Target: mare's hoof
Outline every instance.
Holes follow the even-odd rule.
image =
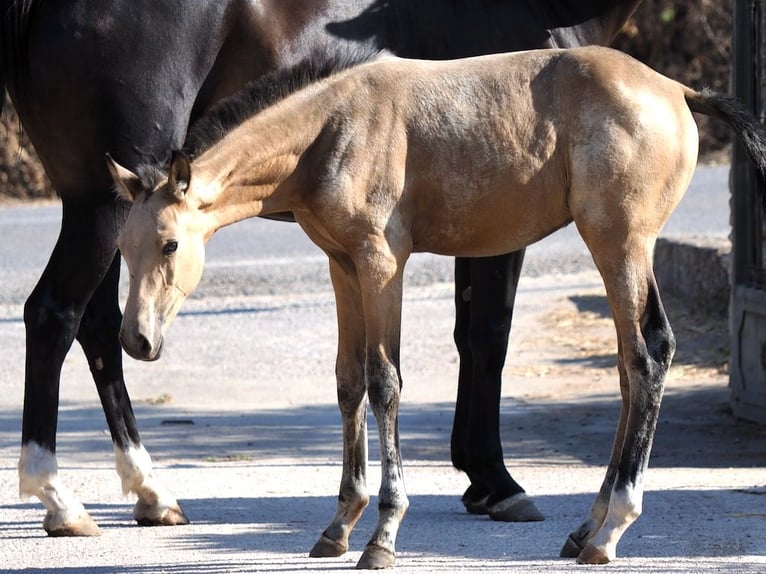
[[[591,544],[587,544],[580,553],[576,560],[578,564],[606,564],[611,561],[610,557],[603,551]]]
[[[382,547],[375,545],[368,545],[362,555],[356,566],[357,569],[382,569],[392,567],[395,561],[395,554],[392,552]]]
[[[545,517],[537,508],[532,499],[526,493],[519,493],[492,505],[488,510],[488,514],[492,520],[506,522],[525,522],[544,521]]]
[[[571,534],[560,551],[560,557],[567,558],[578,558],[583,549],[580,543],[575,540]]]
[[[309,554],[310,557],[316,558],[337,557],[343,555],[348,549],[348,545],[338,541],[329,538],[323,534],[311,550]]]
[[[160,514],[153,513],[145,508],[140,508],[138,504],[133,514],[139,526],[172,526],[185,525],[189,524],[189,521],[179,505],[164,509]]]
[[[75,520],[71,521],[66,521],[54,527],[50,525],[47,517],[44,524],[44,528],[50,537],[93,537],[101,535],[101,530],[89,514],[85,513],[80,516]]]
[[[489,514],[489,508],[487,504],[489,494],[482,489],[471,484],[466,490],[462,496],[461,501],[468,512],[472,514],[483,515]]]

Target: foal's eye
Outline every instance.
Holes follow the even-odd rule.
[[[175,252],[178,247],[178,242],[174,240],[170,240],[163,245],[162,251],[163,255],[168,256]]]

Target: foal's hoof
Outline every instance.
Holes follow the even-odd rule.
[[[381,569],[393,567],[395,560],[395,554],[392,552],[382,547],[375,545],[368,545],[362,555],[356,566],[357,569]]]
[[[489,514],[489,508],[487,504],[489,494],[483,489],[472,484],[471,483],[462,496],[461,501],[468,512],[472,514],[483,515]]]
[[[488,513],[492,520],[506,522],[523,522],[544,521],[545,517],[537,508],[532,499],[526,493],[519,493],[494,504],[489,508]]]
[[[338,541],[331,539],[323,534],[311,550],[309,554],[310,557],[316,558],[337,557],[343,555],[348,549],[348,545]]]
[[[179,505],[164,508],[161,512],[153,511],[139,503],[134,510],[134,517],[139,526],[171,526],[186,525],[190,522]]]
[[[86,513],[79,516],[74,520],[69,520],[54,525],[55,521],[52,516],[47,516],[43,526],[49,537],[93,537],[101,535],[101,530],[89,514]]]
[[[570,535],[562,548],[560,552],[560,557],[567,558],[578,558],[580,554],[583,550],[583,546],[578,542]]]
[[[591,544],[587,544],[580,553],[576,560],[578,564],[608,564],[612,559],[603,551]]]

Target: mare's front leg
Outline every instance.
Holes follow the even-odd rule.
[[[155,477],[150,456],[142,444],[123,375],[122,354],[119,338],[121,314],[118,304],[118,289],[121,257],[116,253],[108,272],[91,299],[84,313],[77,336],[87,358],[100,398],[113,443],[117,470],[125,494],[132,493],[138,497],[133,514],[137,523],[143,526],[183,525],[189,522],[175,498]]]
[[[64,199],[61,233],[45,271],[25,306],[24,316],[27,334],[24,411],[22,429],[22,446],[19,464],[20,495],[38,497],[47,509],[44,528],[52,536],[84,536],[99,535],[99,529],[77,499],[59,478],[55,451],[61,365],[75,338],[79,337],[95,378],[115,445],[126,444],[133,440],[140,445],[132,411],[122,375],[121,351],[117,337],[119,310],[117,306],[117,287],[119,263],[115,262],[116,238],[127,211],[106,194],[103,199],[93,202]]]
[[[336,514],[331,523],[325,530],[310,552],[311,557],[332,557],[341,555],[349,549],[348,537],[369,501],[366,482],[367,466],[367,398],[364,374],[365,354],[365,339],[362,301],[353,265],[347,260],[330,258],[330,272],[336,299],[338,330],[338,352],[336,362],[337,394],[343,429],[343,467]]]
[[[508,521],[537,521],[545,519],[522,488],[505,468],[499,426],[499,415],[502,380],[501,376],[506,357],[514,303],[524,255],[524,250],[509,254],[487,258],[456,259],[456,320],[454,336],[460,359],[458,393],[451,442],[452,461],[454,466],[468,475],[471,484],[461,498],[469,513],[488,514],[493,520]]]

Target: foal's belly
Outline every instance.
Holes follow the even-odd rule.
[[[414,252],[429,252],[446,255],[476,257],[497,255],[521,249],[543,238],[571,222],[572,218],[563,201],[533,194],[525,197],[516,196],[514,200],[494,201],[489,198],[481,202],[465,204],[461,209],[439,209],[437,204],[430,210],[423,210],[412,219],[411,230]]]

